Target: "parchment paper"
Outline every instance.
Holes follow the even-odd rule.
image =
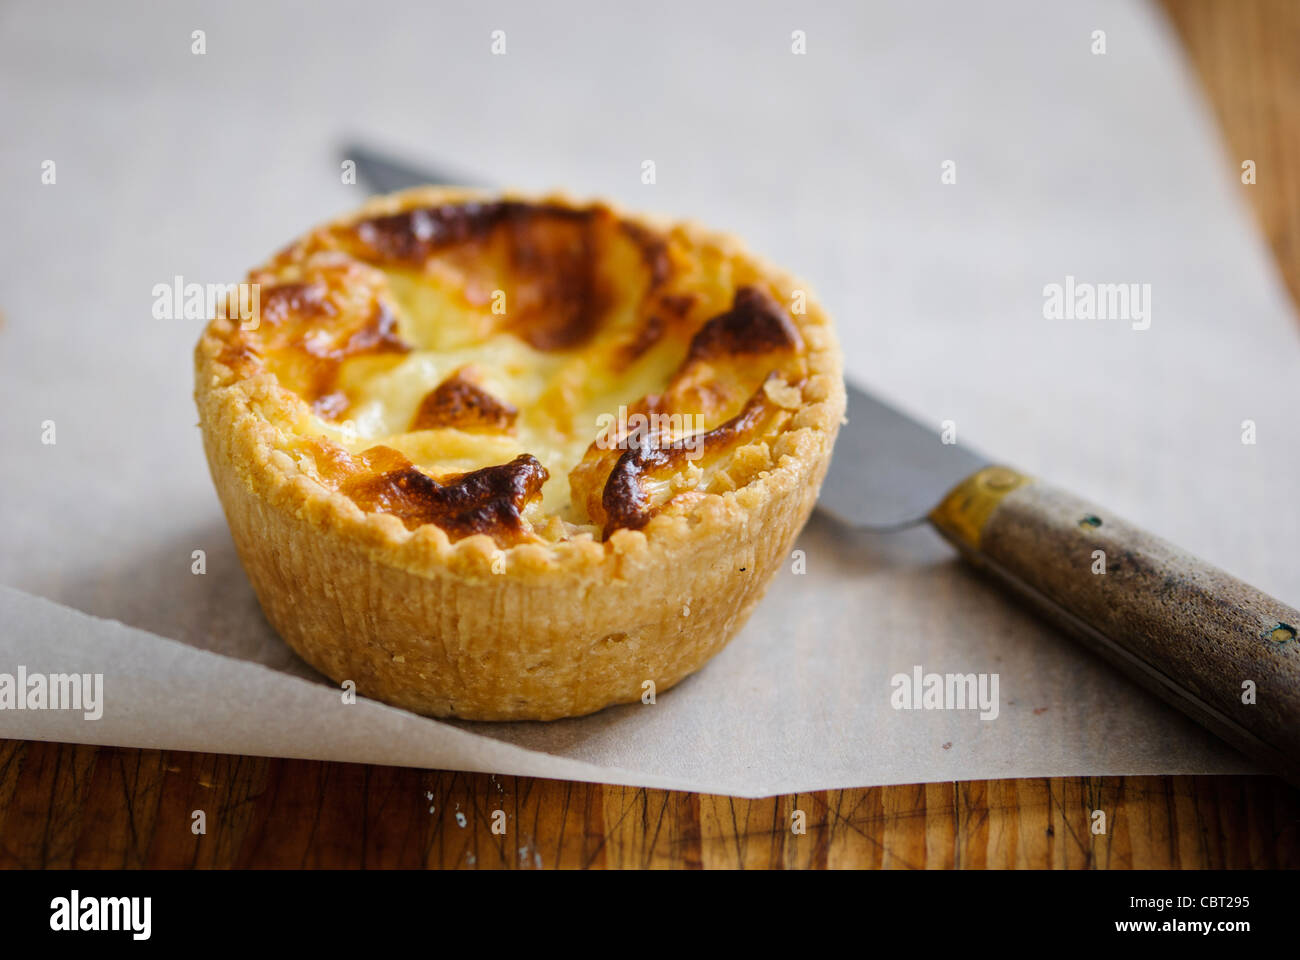
[[[229,281],[306,227],[360,203],[365,188],[340,183],[338,146],[349,137],[461,171],[480,182],[563,188],[726,227],[807,279],[837,319],[850,375],[935,425],[952,419],[960,439],[1096,500],[1289,602],[1300,596],[1295,495],[1300,439],[1293,403],[1300,330],[1244,204],[1239,157],[1225,155],[1172,37],[1153,9],[1132,3],[1026,4],[728,5],[721,4],[432,6],[315,4],[309,17],[285,4],[58,6],[19,2],[0,10],[1,145],[0,325],[0,672],[103,672],[105,714],[0,710],[0,736],[376,762],[683,788],[748,796],[871,784],[1021,776],[1242,772],[1249,764],[968,573],[929,531],[882,537],[849,535],[816,518],[801,538],[807,573],[784,570],[742,634],[710,666],[657,701],[547,725],[442,724],[367,701],[348,705],[266,626],[235,555],[204,465],[192,402],[190,353],[201,323],[151,318],[155,283]],[[1066,280],[1152,285],[1150,330],[1122,320],[1044,320],[1043,287]],[[893,710],[891,676],[923,670],[999,675],[999,712]],[[42,161],[56,160],[56,184],[41,184]],[[506,31],[507,55],[490,53],[495,29]],[[807,54],[791,53],[792,31],[805,31]],[[1092,54],[1093,31],[1105,30],[1107,53]],[[1257,443],[1242,444],[1242,421],[1254,421]],[[656,162],[656,183],[642,184],[643,160]],[[191,53],[195,29],[205,30],[206,54]],[[192,574],[192,551],[202,549],[207,573]],[[55,421],[56,443],[42,444],[43,422]],[[956,184],[940,182],[946,160],[955,161]]]

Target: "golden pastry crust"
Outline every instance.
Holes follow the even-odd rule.
[[[354,681],[359,692],[424,714],[486,720],[555,719],[641,698],[646,680],[660,693],[702,665],[738,632],[812,510],[845,407],[840,355],[828,317],[793,279],[751,256],[738,241],[688,223],[667,223],[561,197],[490,196],[457,188],[424,188],[370,201],[361,211],[313,231],[249,275],[261,292],[256,323],[214,318],[196,348],[196,397],[208,460],[238,551],[270,623],[299,654],[335,681]]]

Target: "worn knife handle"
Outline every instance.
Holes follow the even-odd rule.
[[[1300,612],[1101,508],[1004,466],[983,468],[957,486],[930,515],[931,523],[970,560],[1025,596],[1038,609],[1137,680],[1247,754],[1300,786]]]

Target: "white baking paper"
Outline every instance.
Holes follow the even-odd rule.
[[[1289,602],[1300,597],[1296,487],[1300,433],[1293,410],[1300,330],[1246,206],[1239,157],[1226,154],[1174,38],[1156,10],[1136,3],[881,4],[417,5],[364,4],[97,5],[8,4],[0,14],[0,312],[0,672],[103,674],[103,717],[65,710],[0,710],[0,736],[373,762],[691,789],[745,796],[890,783],[998,777],[1247,772],[1251,765],[967,572],[931,532],[853,536],[816,517],[799,541],[807,572],[782,571],[749,625],[711,665],[656,701],[553,724],[443,724],[369,702],[352,704],[294,656],[266,626],[236,557],[204,465],[191,397],[191,351],[202,322],[152,317],[156,283],[230,281],[303,229],[360,203],[365,187],[342,183],[339,146],[353,138],[487,182],[596,195],[740,232],[758,252],[804,276],[837,319],[850,375],[935,426],[1115,510]],[[997,676],[997,712],[894,710],[891,678],[921,671]],[[1150,284],[1146,318],[1045,319],[1044,287],[1073,282]],[[492,53],[494,30],[504,31],[506,54]]]

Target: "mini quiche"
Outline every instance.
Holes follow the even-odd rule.
[[[461,189],[424,188],[372,200],[358,213],[314,230],[250,274],[259,308],[253,317],[212,320],[196,348],[196,398],[207,458],[238,552],[270,624],[312,666],[363,694],[427,715],[482,720],[551,719],[581,715],[668,689],[720,651],[747,619],[813,508],[845,407],[840,354],[828,317],[791,278],[756,259],[729,236],[559,197],[489,196]]]

